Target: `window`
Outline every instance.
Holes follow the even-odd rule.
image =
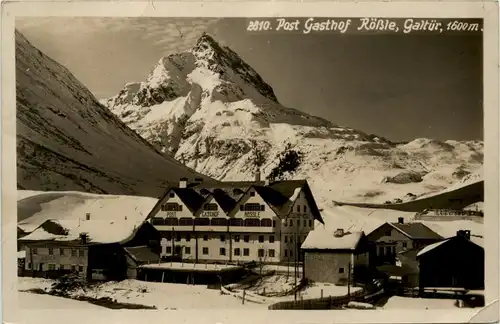
[[[304,219],[303,224],[304,227],[307,227],[307,220]]]
[[[237,218],[233,218],[232,220],[231,218],[229,222],[230,226],[243,226],[243,219]]]
[[[83,266],[79,266],[78,269],[79,272],[83,272]]]
[[[264,249],[258,249],[258,256],[259,258],[263,258],[265,253],[264,254]]]
[[[185,254],[191,254],[191,248],[189,247],[185,247]]]
[[[32,265],[30,261],[28,264],[27,262],[27,266],[28,268],[26,269],[31,270]]]
[[[206,211],[217,211],[218,209],[218,205],[214,203],[206,203],[205,205],[204,203],[204,208],[202,208]]]
[[[76,266],[75,265],[71,265],[71,271],[74,272],[76,271]]]
[[[303,210],[305,214],[307,211],[307,206],[303,206]]]
[[[250,194],[250,196],[253,196],[251,197],[255,196],[255,192],[253,191],[251,191]]]
[[[195,221],[195,225],[200,226],[209,226],[210,224],[210,219],[208,218],[196,218]]]
[[[259,243],[263,243],[264,241],[264,237],[265,236],[261,235],[259,237]]]
[[[240,248],[235,248],[234,251],[234,255],[236,256],[240,256]]]
[[[243,206],[243,211],[264,211],[265,209],[264,205],[261,205],[257,203],[248,203],[244,205]]]
[[[172,240],[172,236],[171,233],[167,233],[165,236],[165,238],[167,241],[171,241]]]
[[[85,251],[81,249],[77,252],[79,252],[79,257],[84,257],[85,255]]]
[[[287,243],[288,243],[288,236],[285,235],[284,238],[284,242]]]
[[[275,242],[274,236],[270,236],[269,239],[269,243],[274,243],[274,240]]]
[[[76,257],[77,255],[77,251],[74,249],[71,250],[71,255],[72,257]]]
[[[313,221],[311,220],[309,220],[309,227],[312,227],[313,225]]]
[[[225,235],[220,235],[220,240],[221,242],[225,242]]]
[[[293,221],[291,218],[289,221],[289,226],[292,227],[293,225]]]
[[[178,226],[179,222],[177,218],[166,218],[164,224],[167,226]]]
[[[265,218],[260,221],[260,226],[263,227],[271,227],[273,223],[272,224],[272,220],[268,218]]]
[[[172,252],[172,248],[173,247],[169,246],[167,247],[166,248],[166,254],[171,254]]]
[[[220,248],[220,255],[222,256],[226,255],[226,249],[224,248]]]
[[[213,218],[212,220],[211,218],[210,224],[213,226],[227,226],[228,224],[227,219],[221,218]]]
[[[208,241],[208,235],[204,235],[203,238],[204,241]]]
[[[284,252],[284,256],[287,257],[288,255],[288,250],[285,249]]]
[[[32,250],[32,254],[36,255],[38,251],[37,248],[33,248]]]
[[[245,256],[249,256],[249,249],[248,248],[244,248],[243,251],[243,255]]]
[[[174,192],[170,192],[169,197],[171,198],[175,197],[175,193]]]
[[[293,250],[290,250],[289,253],[290,257],[293,257]]]
[[[339,268],[339,273],[344,273],[344,268],[340,267],[342,268]]]
[[[244,226],[251,227],[260,227],[260,221],[259,219],[249,218],[244,220]]]
[[[295,206],[297,207],[296,210],[298,212],[300,212],[300,205]]]
[[[48,270],[51,271],[57,270],[56,269],[56,268],[55,264],[49,264],[48,266]]]
[[[187,234],[186,237],[186,241],[190,241],[191,239],[191,238],[190,234]]]
[[[181,241],[181,237],[182,238],[180,234],[177,234],[176,237],[176,241]]]
[[[235,235],[234,237],[234,241],[237,242],[241,241],[240,240],[240,236],[239,235]]]
[[[203,247],[202,252],[204,255],[208,255],[209,251],[208,247]]]
[[[156,225],[160,226],[165,225],[165,219],[161,217],[153,217],[152,220],[152,225]]]
[[[247,242],[248,244],[249,240],[249,235],[244,235],[244,242]]]
[[[62,257],[64,254],[64,249],[62,248],[59,249],[59,253]]]
[[[179,225],[182,226],[192,226],[194,223],[193,218],[192,218],[183,217],[179,219]]]
[[[53,248],[48,248],[48,251],[49,255],[53,255],[54,253]]]
[[[183,210],[183,206],[178,204],[179,203],[167,203],[162,206],[162,211],[181,211]]]
[[[407,242],[403,242],[402,244],[403,248],[407,248]]]
[[[296,222],[297,223],[297,227],[300,227],[300,221],[298,218]]]
[[[294,241],[294,237],[292,236],[290,236],[290,243],[293,243]]]
[[[272,226],[275,227],[276,227],[276,220],[273,220],[272,222]]]
[[[275,250],[274,249],[270,249],[269,252],[269,257],[273,257],[271,258],[275,257]]]

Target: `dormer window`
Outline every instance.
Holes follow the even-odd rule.
[[[300,205],[297,205],[296,207],[296,211],[299,212],[300,212]]]
[[[208,203],[204,204],[204,210],[207,211],[217,211],[218,209],[218,205],[214,203]]]
[[[167,203],[163,205],[161,209],[163,211],[180,211],[184,210],[182,208],[183,206],[176,203]]]

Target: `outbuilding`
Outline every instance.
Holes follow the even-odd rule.
[[[369,264],[367,239],[363,232],[346,232],[342,229],[338,229],[334,231],[328,230],[324,226],[320,226],[311,231],[302,245],[301,248],[304,254],[304,277],[311,281],[324,283],[343,284],[356,280],[356,276],[368,268]]]

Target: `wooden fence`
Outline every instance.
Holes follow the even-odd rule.
[[[380,291],[373,294],[369,294],[363,289],[350,294],[350,296],[346,295],[342,296],[332,296],[320,298],[312,299],[303,299],[295,301],[285,301],[276,303],[269,306],[268,309],[273,310],[290,310],[294,309],[299,310],[310,310],[317,309],[315,310],[326,309],[340,309],[350,301],[356,301],[365,302],[370,299],[374,298],[376,295],[381,293]]]

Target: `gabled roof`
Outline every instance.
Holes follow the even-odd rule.
[[[471,244],[480,248],[484,250],[484,248],[480,245],[475,243],[469,239],[463,236],[459,235],[452,237],[429,245],[420,250],[417,255],[417,258],[419,258],[423,255],[435,250],[440,247],[457,240],[463,240],[470,244]]]
[[[212,196],[226,213],[228,213],[233,210],[249,190],[253,188],[272,209],[279,215],[288,214],[298,194],[301,190],[305,193],[311,212],[316,219],[323,223],[322,217],[306,180],[284,180],[274,182],[268,185],[263,181],[254,182],[250,181],[237,181],[213,183],[198,183],[188,185],[188,188],[169,187],[150,213],[148,218],[158,213],[168,193],[173,190],[194,215]]]
[[[362,238],[365,236],[363,232],[346,232],[343,236],[337,237],[334,235],[334,231],[327,229],[323,226],[317,226],[314,230],[310,232],[301,246],[301,249],[306,250],[349,250],[353,251],[356,250]]]
[[[175,193],[192,213],[196,213],[203,205],[206,199],[197,192],[191,188],[171,188],[171,190],[175,192]]]
[[[404,224],[398,223],[390,223],[391,227],[392,226],[411,239],[415,239],[420,240],[428,239],[439,240],[444,238],[438,234],[422,223],[405,223]]]
[[[124,247],[125,252],[137,263],[146,263],[159,262],[160,258],[160,256],[152,251],[149,247],[145,246],[138,246],[136,247]]]

